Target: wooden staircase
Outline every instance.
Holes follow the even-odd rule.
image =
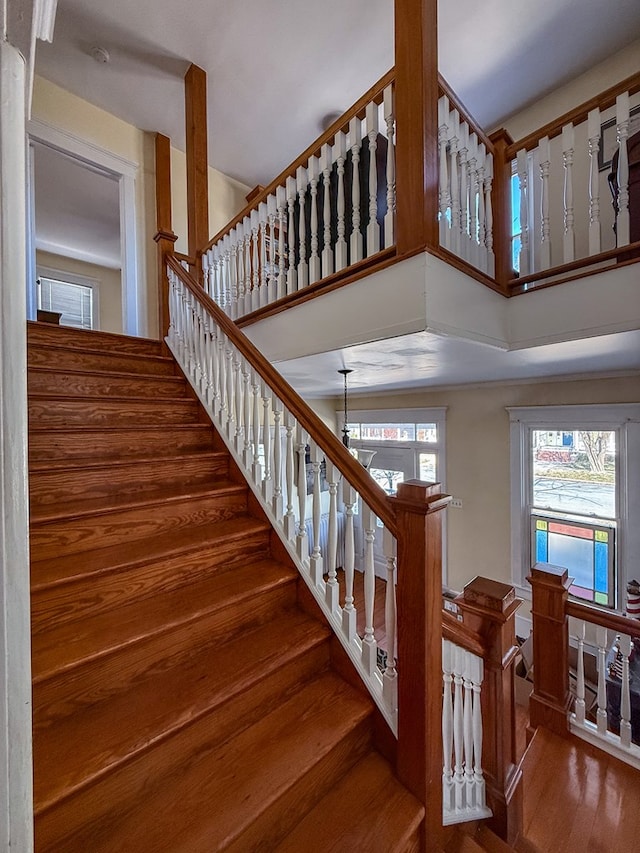
[[[370,699],[332,670],[330,631],[305,608],[298,575],[175,364],[158,342],[30,324],[28,329],[30,449],[32,615],[36,850],[63,853],[262,851],[418,851],[423,807],[401,786],[374,747],[374,712]]]

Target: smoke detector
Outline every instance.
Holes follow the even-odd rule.
[[[105,48],[98,46],[94,46],[91,50],[91,55],[96,62],[103,64],[108,64],[110,61],[110,56],[109,52]]]

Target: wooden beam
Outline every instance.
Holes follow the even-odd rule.
[[[197,258],[209,240],[208,203],[208,177],[206,73],[200,68],[192,63],[185,76],[186,165],[187,182],[188,238],[189,255]]]
[[[439,242],[437,214],[438,210],[438,115],[437,0],[395,0],[396,134],[396,171],[397,209],[396,244],[400,255],[430,246],[437,246]]]
[[[164,260],[166,253],[173,252],[173,246],[177,238],[172,229],[171,174],[170,149],[170,139],[162,134],[157,133],[155,140],[155,178],[156,200],[156,234],[154,238],[158,246],[158,299],[159,321],[159,336],[161,340],[166,336],[169,326],[168,280]]]

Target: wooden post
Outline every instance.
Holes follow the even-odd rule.
[[[398,729],[397,770],[399,778],[425,805],[425,850],[436,851],[442,850],[442,615],[442,511],[451,498],[440,493],[440,484],[429,484],[416,480],[408,480],[398,486],[397,496],[390,499],[396,512],[398,531],[398,573],[397,596],[398,628],[398,660],[403,662],[398,678]]]
[[[518,765],[515,740],[515,704],[514,681],[515,658],[518,650],[515,634],[515,613],[523,602],[516,597],[514,588],[509,585],[477,576],[473,581],[466,585],[462,594],[455,599],[463,617],[464,624],[482,637],[485,646],[484,665],[484,679],[481,693],[483,725],[483,766],[487,795],[487,803],[494,815],[489,824],[492,830],[511,845],[515,842],[522,828],[522,771]]]
[[[169,288],[168,279],[164,262],[165,254],[171,253],[177,237],[172,230],[171,177],[170,148],[170,142],[169,138],[157,132],[155,140],[155,178],[156,200],[156,232],[154,239],[158,247],[158,290],[159,334],[160,340],[164,339],[168,332],[169,326],[169,305],[168,300]]]
[[[437,37],[437,0],[395,0],[396,136],[396,243],[399,256],[439,244],[438,219],[438,68]]]
[[[200,253],[209,240],[208,205],[208,175],[206,73],[196,65],[191,64],[185,76],[186,165],[187,177],[188,243],[188,255],[196,260],[197,278],[202,281],[202,273]]]
[[[571,698],[569,688],[568,646],[569,642],[566,604],[572,580],[566,569],[549,564],[537,563],[532,569],[528,579],[532,587],[533,653],[534,663],[534,688],[530,698],[530,727],[533,731],[541,724],[562,737],[568,734],[568,715]]]
[[[511,165],[506,158],[506,149],[513,141],[509,133],[504,128],[494,132],[490,137],[494,145],[494,157],[493,161],[494,173],[492,188],[492,194],[495,270],[495,277],[497,282],[506,295],[508,291],[507,283],[514,275],[512,259],[512,243],[511,236],[512,222],[511,199]]]

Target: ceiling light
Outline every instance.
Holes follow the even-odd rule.
[[[91,50],[91,55],[95,61],[101,64],[108,64],[110,61],[110,55],[108,51],[104,48],[99,46],[94,46]]]

